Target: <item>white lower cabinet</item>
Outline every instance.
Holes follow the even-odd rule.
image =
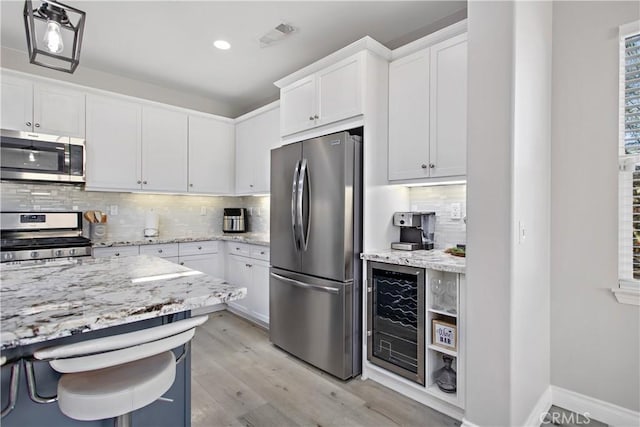
[[[128,256],[139,255],[139,246],[122,246],[118,247],[92,248],[92,256],[95,258],[103,257],[120,256]]]
[[[269,322],[269,264],[268,260],[269,252],[268,248],[262,246],[234,243],[229,242],[227,249],[227,279],[231,284],[247,288],[247,297],[229,303],[229,307],[235,312],[263,326],[268,326]]]

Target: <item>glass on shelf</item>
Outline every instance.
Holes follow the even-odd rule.
[[[457,285],[455,280],[447,280],[445,286],[446,292],[445,290],[444,300],[443,307],[444,305],[444,310],[448,312],[448,313],[457,314]]]
[[[430,278],[431,302],[431,308],[438,310],[443,310],[444,308],[442,304],[442,298],[446,290],[442,279],[437,277]]]
[[[430,280],[431,302],[431,309],[453,314],[457,314],[457,286],[455,278],[432,277]]]
[[[457,375],[456,371],[452,367],[453,357],[448,355],[442,355],[442,358],[444,365],[443,367],[435,372],[434,373],[435,382],[440,390],[446,393],[455,393],[457,390]]]

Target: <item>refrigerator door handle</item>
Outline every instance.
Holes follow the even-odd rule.
[[[297,217],[298,195],[299,195],[297,190],[298,186],[298,182],[300,169],[300,161],[297,161],[293,175],[292,184],[291,207],[291,219],[292,235],[294,243],[295,250],[300,250],[300,246],[297,229],[298,229]]]
[[[285,277],[281,275],[274,273],[270,273],[270,276],[277,279],[294,285],[295,286],[315,290],[322,291],[334,294],[338,294],[341,289],[332,287],[325,286],[313,285]]]
[[[308,167],[308,162],[306,158],[303,158],[301,163],[298,180],[298,200],[297,213],[298,229],[300,234],[301,248],[305,251],[307,250],[309,234],[310,211],[307,206],[308,213],[306,228],[304,222],[304,207],[305,185],[308,185],[309,178]]]

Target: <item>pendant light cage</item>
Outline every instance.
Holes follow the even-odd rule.
[[[24,20],[29,58],[30,63],[73,74],[79,64],[86,13],[80,10],[55,1],[41,1],[39,7],[35,8],[32,0],[25,0],[24,13]],[[64,43],[64,50],[59,53],[53,53],[45,48],[43,38],[49,22],[57,23],[60,30],[60,41]]]

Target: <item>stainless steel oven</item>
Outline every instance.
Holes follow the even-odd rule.
[[[29,132],[6,130],[1,130],[0,135],[1,159],[1,179],[9,180],[50,181],[58,182],[79,183],[85,182],[85,143],[83,139],[69,137],[48,135]]]
[[[82,235],[82,212],[41,212],[0,212],[0,219],[0,262],[6,263],[49,262],[53,260],[83,257],[91,256],[91,240]]]
[[[370,362],[422,385],[425,385],[425,270],[420,268],[373,262],[368,262],[367,301],[368,318],[367,323],[367,357]]]

